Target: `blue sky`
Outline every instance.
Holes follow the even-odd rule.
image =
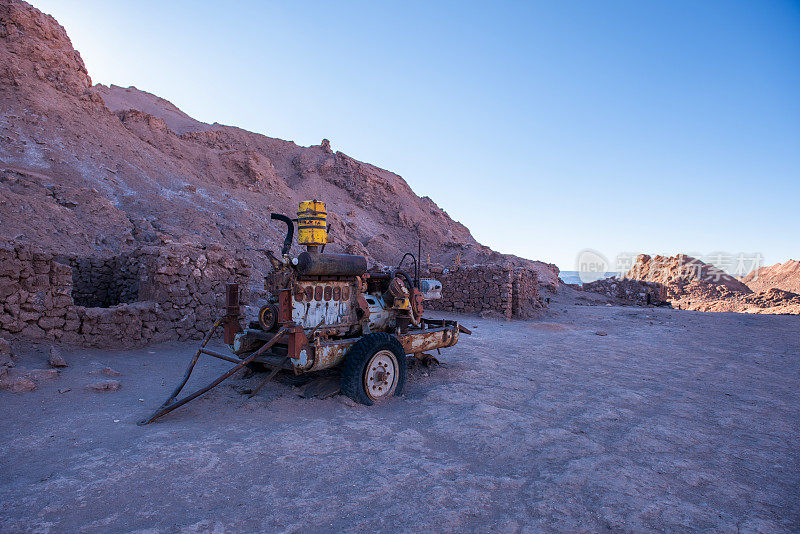
[[[800,1],[614,2],[196,2],[32,0],[36,7],[55,16],[66,28],[95,82],[137,87],[164,97],[199,120],[229,124],[307,145],[329,138],[334,149],[401,174],[419,195],[427,195],[472,230],[478,240],[500,251],[555,263],[564,270],[572,270],[579,250],[593,248],[612,258],[621,252],[678,253],[759,252],[768,264],[800,256]]]

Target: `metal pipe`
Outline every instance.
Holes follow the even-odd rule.
[[[205,348],[201,348],[200,351],[203,354],[227,361],[229,362],[238,364],[241,360],[228,356],[219,353]]]
[[[418,239],[418,253],[415,264],[416,269],[415,278],[415,287],[419,289],[420,276],[421,252],[421,239]]]
[[[173,401],[178,395],[187,382],[200,355],[203,349],[213,335],[213,334],[223,321],[221,317],[214,324],[202,341],[200,347],[196,352],[185,372],[183,379],[164,403],[159,408],[159,410]]]
[[[282,327],[270,341],[222,375],[208,385],[180,400],[170,403],[166,403],[160,408],[149,418],[136,423],[141,426],[145,425],[202,395],[218,385],[259,356],[271,348],[287,331],[287,327]],[[174,398],[186,382],[196,361],[200,353],[199,349],[183,382],[169,401]],[[206,337],[210,339],[210,334]]]
[[[240,289],[238,283],[228,283],[226,286],[225,300],[226,312],[224,328],[224,342],[231,346],[234,342],[235,336],[240,330],[239,318],[240,316]]]
[[[281,362],[280,364],[275,367],[267,378],[248,396],[251,398],[257,394],[269,381],[271,381],[289,360],[290,356],[287,355]]]
[[[283,245],[281,252],[282,256],[288,254],[292,244],[294,229],[294,225],[292,220],[287,216],[281,214],[273,213],[271,215],[271,219],[275,220],[279,220],[287,224],[287,233]]]

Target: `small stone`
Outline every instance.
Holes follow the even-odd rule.
[[[343,395],[339,397],[340,401],[347,406],[352,407],[357,407],[359,403],[357,403],[348,397]]]
[[[71,391],[71,388],[59,388],[58,391],[61,394],[63,394],[67,392]]]
[[[113,377],[117,377],[122,375],[122,373],[115,370],[109,367],[103,367],[105,368],[101,369],[100,373],[106,376]]]
[[[87,386],[88,389],[101,392],[104,391],[118,391],[121,387],[121,383],[116,380],[104,380],[93,383]]]
[[[606,336],[608,335],[607,332],[603,331],[598,331],[594,333],[599,336]]]
[[[69,366],[63,358],[59,349],[51,345],[49,353],[48,363],[51,367],[58,368],[63,368]]]

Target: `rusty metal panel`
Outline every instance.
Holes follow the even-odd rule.
[[[279,323],[284,323],[288,322],[292,320],[292,300],[291,295],[292,291],[288,289],[284,290],[281,290],[279,294],[279,318],[278,316]]]
[[[417,331],[413,331],[406,334],[401,334],[398,338],[403,346],[407,354],[412,354],[442,348],[450,347],[454,345],[458,342],[459,333],[458,326],[449,325],[447,326]]]
[[[351,338],[351,339],[335,341],[323,341],[317,340],[313,347],[313,366],[307,371],[316,371],[331,368],[340,364],[344,359],[348,351],[359,338]]]
[[[458,325],[447,325],[447,326],[423,330],[413,331],[398,337],[407,354],[411,354],[433,350],[440,348],[451,347],[457,343],[459,335]],[[331,341],[317,339],[311,348],[313,349],[313,363],[310,368],[301,370],[308,371],[316,371],[334,367],[342,363],[348,351],[360,338],[352,338],[344,340]]]
[[[288,356],[292,359],[292,363],[296,365],[299,363],[303,366],[309,355],[309,349],[308,342],[303,328],[296,325],[288,336]],[[307,354],[301,354],[304,350]]]

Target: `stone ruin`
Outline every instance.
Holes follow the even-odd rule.
[[[219,246],[172,245],[164,247],[144,247],[129,255],[99,258],[56,257],[36,247],[24,244],[11,243],[0,245],[0,337],[50,340],[91,346],[128,347],[169,340],[200,339],[221,314],[224,304],[224,284],[237,281],[243,288],[242,300],[245,304],[252,267],[244,260],[231,257]]]
[[[107,308],[118,304],[133,303],[138,300],[138,287],[139,255],[135,254],[104,258],[55,257],[56,262],[69,265],[72,270],[72,296],[75,306]]]
[[[492,312],[507,319],[533,317],[546,304],[539,294],[538,276],[536,270],[500,265],[485,265],[457,266],[446,268],[440,265],[432,265],[423,270],[422,276],[434,278],[442,282],[443,287],[441,300],[426,301],[425,305],[427,309],[464,313]]]
[[[610,277],[579,285],[570,285],[580,291],[599,293],[608,297],[620,299],[635,305],[660,305],[666,302],[668,298],[667,289],[663,284],[633,279]]]
[[[249,287],[253,268],[247,261],[226,252],[221,246],[171,245],[160,247],[144,247],[127,254],[102,257],[79,257],[55,256],[35,246],[13,242],[0,245],[0,338],[46,340],[89,346],[129,347],[170,340],[200,339],[223,312],[225,283],[238,282],[242,289],[242,304],[246,305],[250,292],[254,297],[262,291]],[[425,303],[429,309],[465,313],[490,312],[507,319],[531,317],[545,304],[539,294],[537,273],[533,270],[493,265],[456,266],[449,269],[433,264],[422,275],[438,278],[444,284],[442,299]]]

